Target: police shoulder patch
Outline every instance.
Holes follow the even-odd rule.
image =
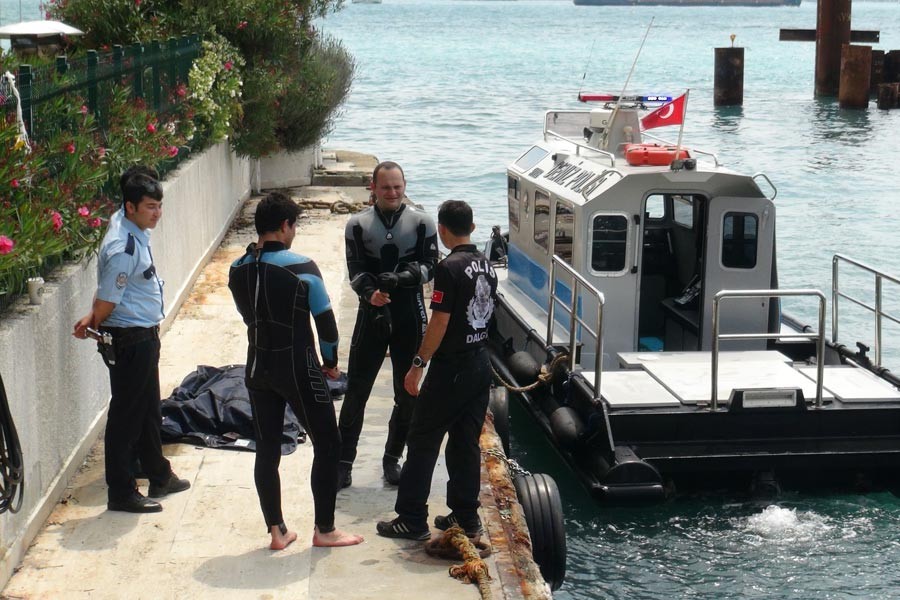
[[[128,276],[126,272],[122,272],[117,275],[115,282],[116,288],[120,289],[124,288],[127,284]]]

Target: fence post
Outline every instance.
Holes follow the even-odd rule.
[[[187,85],[189,76],[189,71],[192,61],[193,52],[191,38],[188,36],[183,36],[180,40],[179,44],[181,49],[181,55],[178,62],[179,68],[179,79],[183,84]]]
[[[98,115],[98,83],[96,78],[98,63],[98,53],[94,50],[87,50],[87,73],[88,95],[88,109],[93,115]]]
[[[33,126],[32,103],[32,70],[30,65],[19,65],[18,70],[18,88],[19,92],[24,125],[29,136],[34,137]]]
[[[56,63],[55,61],[57,72],[60,74],[65,74],[68,70],[68,63],[66,55],[61,55],[56,57]]]
[[[179,69],[179,40],[173,37],[168,39],[167,46],[167,54],[166,61],[167,67],[168,89],[173,90],[177,84],[178,73]]]
[[[132,92],[134,98],[144,98],[143,73],[143,62],[144,48],[141,43],[136,43],[131,46],[131,52],[133,60],[133,79]]]
[[[112,56],[113,60],[114,80],[118,83],[120,83],[123,75],[123,66],[124,50],[122,45],[115,44],[113,48]]]
[[[152,74],[152,88],[153,108],[158,111],[161,106],[161,86],[159,65],[161,53],[161,43],[157,40],[151,43],[150,48],[150,59]]]

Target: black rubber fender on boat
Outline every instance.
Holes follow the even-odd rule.
[[[489,409],[493,415],[494,421],[494,427],[497,434],[501,441],[504,452],[508,457],[510,454],[510,437],[509,414],[509,401],[508,390],[502,386],[496,386],[491,388],[489,403]]]
[[[563,406],[556,409],[550,416],[550,423],[553,434],[558,443],[565,449],[571,451],[576,449],[583,434],[585,428],[583,423],[577,412],[570,407]]]
[[[506,360],[510,373],[521,386],[527,386],[537,381],[540,371],[540,365],[528,351],[518,351],[510,355]]]
[[[558,488],[554,480],[549,475],[539,473],[516,476],[514,483],[519,502],[522,507],[531,538],[533,558],[539,567],[543,577],[552,590],[557,590],[562,585],[566,571],[566,541],[562,505]]]

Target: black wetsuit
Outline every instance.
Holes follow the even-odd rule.
[[[340,449],[340,436],[331,397],[321,369],[309,317],[314,316],[323,363],[327,367],[336,367],[338,334],[335,320],[319,269],[309,258],[290,252],[280,242],[266,242],[260,251],[252,243],[243,257],[233,263],[229,276],[229,286],[239,311],[248,327],[249,344],[246,371],[246,381],[251,400],[257,438],[257,451],[254,474],[256,486],[267,527],[283,524],[279,472],[285,404],[289,404],[312,440],[314,451],[311,479],[315,508],[315,523],[321,533],[332,531],[337,488],[336,473]]]
[[[397,513],[412,530],[427,530],[427,504],[433,473],[444,436],[449,434],[445,452],[448,475],[447,504],[461,524],[478,522],[480,479],[480,457],[479,438],[488,404],[491,376],[486,340],[496,301],[497,278],[489,260],[472,245],[460,245],[436,266],[431,311],[450,313],[446,332],[431,361],[416,402],[408,437],[408,454],[402,472],[395,508]]]
[[[351,217],[346,227],[346,256],[351,286],[360,298],[360,302],[351,344],[348,367],[348,387],[341,410],[339,423],[343,443],[341,455],[341,463],[352,464],[356,457],[358,440],[362,429],[365,405],[389,347],[393,370],[394,407],[389,424],[384,456],[398,460],[402,455],[412,411],[412,397],[403,389],[404,378],[418,349],[427,321],[422,285],[432,279],[434,266],[438,258],[436,229],[432,219],[423,211],[402,204],[393,214],[385,215],[375,205]],[[384,275],[379,286],[379,274],[396,273],[395,283],[398,287],[389,291],[391,302],[384,307],[374,307],[368,301],[375,289],[384,288]]]

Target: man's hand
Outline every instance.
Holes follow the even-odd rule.
[[[386,292],[390,292],[398,287],[399,279],[399,275],[394,272],[385,272],[378,275],[377,280],[377,286],[379,291]]]
[[[389,293],[376,290],[372,294],[369,300],[370,304],[374,306],[379,307],[389,304],[391,301]]]
[[[333,380],[337,380],[340,376],[341,372],[338,366],[331,368],[323,366],[321,368],[322,372],[326,375],[326,377]]]
[[[87,328],[91,326],[93,321],[93,314],[88,314],[75,323],[72,335],[79,339],[87,339]]]
[[[412,366],[406,374],[404,381],[404,388],[411,396],[418,396],[419,392],[419,386],[424,370],[422,367],[416,367]]]

